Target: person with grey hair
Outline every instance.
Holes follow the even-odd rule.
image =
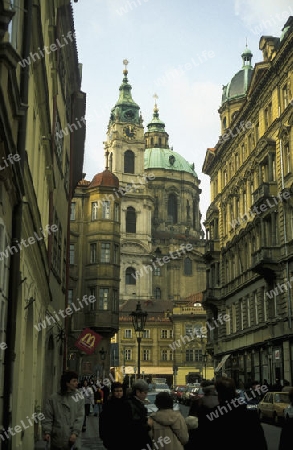
[[[161,447],[163,442],[165,445],[172,444],[168,446],[173,450],[184,450],[184,445],[189,441],[189,435],[187,425],[181,411],[173,411],[173,400],[171,396],[168,392],[159,392],[156,397],[155,404],[158,409],[158,411],[150,415],[151,423],[151,430],[150,434],[153,441],[153,448]]]
[[[133,383],[132,387],[132,391],[129,396],[127,400],[130,406],[131,410],[131,434],[129,438],[128,449],[133,450],[137,450],[148,449],[152,447],[152,442],[149,434],[150,428],[148,421],[147,413],[147,409],[144,405],[149,388],[148,384],[144,380],[140,379]]]

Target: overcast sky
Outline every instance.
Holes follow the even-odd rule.
[[[73,2],[79,61],[83,66],[82,90],[87,93],[86,136],[84,170],[87,179],[91,180],[95,174],[105,169],[103,142],[106,138],[106,131],[111,109],[118,99],[119,89],[123,76],[123,59],[129,59],[128,75],[134,101],[140,106],[145,127],[152,118],[154,102],[153,94],[157,93],[160,118],[165,122],[170,145],[189,162],[194,163],[202,188],[200,207],[204,219],[210,200],[209,178],[201,172],[207,148],[216,144],[220,131],[218,109],[221,103],[222,89],[242,67],[241,54],[247,45],[253,53],[252,65],[263,59],[258,45],[262,35],[280,36],[284,24],[293,11],[293,0],[110,0],[78,0],[78,4]]]

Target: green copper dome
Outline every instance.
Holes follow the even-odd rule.
[[[128,72],[127,67],[129,61],[125,60],[123,62],[125,66],[123,73],[124,77],[121,85],[119,89],[120,92],[118,100],[114,106],[111,111],[110,120],[109,124],[116,122],[125,122],[137,124],[141,124],[141,118],[139,112],[140,108],[135,102],[132,97],[132,92],[131,94],[132,86],[128,82],[128,77],[127,79]]]
[[[231,81],[225,86],[223,86],[222,97],[222,105],[229,100],[234,99],[241,98],[245,96],[251,81],[252,76],[253,72],[253,68],[251,64],[252,52],[246,47],[242,54],[243,65],[241,70],[235,74]]]
[[[194,170],[194,164],[189,163],[179,154],[168,148],[149,148],[145,150],[144,159],[144,169],[161,169],[186,172],[191,174],[197,178],[197,174]]]

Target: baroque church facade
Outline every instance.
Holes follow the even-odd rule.
[[[96,260],[92,264],[97,264],[96,279],[91,280],[97,296],[96,309],[103,308],[102,296],[107,296],[107,309],[113,310],[113,291],[103,291],[105,282],[100,279],[101,270],[107,272],[109,266],[114,263],[119,269],[119,309],[123,308],[131,300],[140,301],[143,310],[147,308],[149,317],[155,317],[158,311],[168,311],[168,317],[172,315],[172,307],[179,303],[190,303],[194,295],[202,292],[205,285],[205,265],[202,257],[205,243],[201,224],[200,203],[200,182],[192,164],[188,162],[178,153],[169,147],[169,136],[165,129],[165,124],[160,118],[156,101],[153,116],[145,131],[139,105],[132,99],[132,88],[128,81],[127,61],[125,59],[122,84],[119,89],[119,97],[110,114],[105,145],[105,172],[94,177],[100,181],[92,191],[93,182],[83,180],[77,189],[74,201],[76,207],[82,209],[79,197],[80,188],[84,190],[88,207],[88,220],[92,221],[94,216],[93,208],[97,208],[102,217],[106,208],[110,211],[106,221],[119,221],[119,240],[116,249],[110,236],[96,236],[97,251]],[[98,355],[101,345],[107,352],[105,363],[107,367],[122,367],[122,359],[133,368],[136,363],[135,342],[127,324],[127,330],[121,329],[115,339],[115,326],[110,333],[106,333],[106,324],[101,323],[95,329],[103,338],[97,349],[94,358],[83,356],[88,365],[84,369],[84,374],[95,372],[99,364],[89,365],[90,360],[99,359]],[[175,339],[170,321],[170,333],[162,332],[163,345],[160,337],[155,339],[152,333],[159,333],[156,326],[152,326],[152,331],[142,342],[141,357],[150,367],[150,372],[159,373],[160,361],[168,361],[168,373],[173,373],[173,348],[167,345]],[[87,255],[87,263],[91,264],[89,247],[93,242],[93,236],[89,234],[81,237],[81,233],[76,233],[75,240],[84,239],[80,251]],[[83,276],[81,270],[81,275],[70,281],[74,299],[77,291],[81,292],[81,280]],[[107,182],[110,192],[100,197],[99,206],[93,196],[94,192],[104,187]],[[182,357],[182,365],[194,365],[193,356]],[[110,343],[111,338],[118,344],[115,357],[111,354]],[[82,325],[87,326],[86,320],[81,320],[77,328],[72,328],[73,334],[82,329]],[[108,258],[106,261],[101,247],[108,245]],[[105,181],[105,173],[112,175],[112,181]],[[84,286],[83,293],[89,292],[89,286]],[[115,215],[114,206],[116,202],[119,206]],[[119,179],[119,188],[113,181]],[[72,232],[75,226],[72,222]],[[88,184],[89,189],[83,185]]]

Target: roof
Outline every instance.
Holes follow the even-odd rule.
[[[144,159],[144,169],[154,169],[159,168],[167,170],[175,171],[179,171],[186,172],[191,174],[197,178],[197,174],[194,170],[194,163],[190,163],[185,160],[180,154],[168,148],[149,148],[145,150]]]
[[[228,100],[240,98],[246,95],[251,79],[253,71],[253,68],[251,64],[252,52],[247,48],[243,51],[242,55],[243,64],[242,69],[235,74],[229,83],[225,86],[223,86],[222,99],[222,105]]]
[[[99,186],[108,187],[112,187],[119,188],[119,178],[107,169],[104,170],[104,171],[95,175],[93,179],[89,185],[90,188]]]

